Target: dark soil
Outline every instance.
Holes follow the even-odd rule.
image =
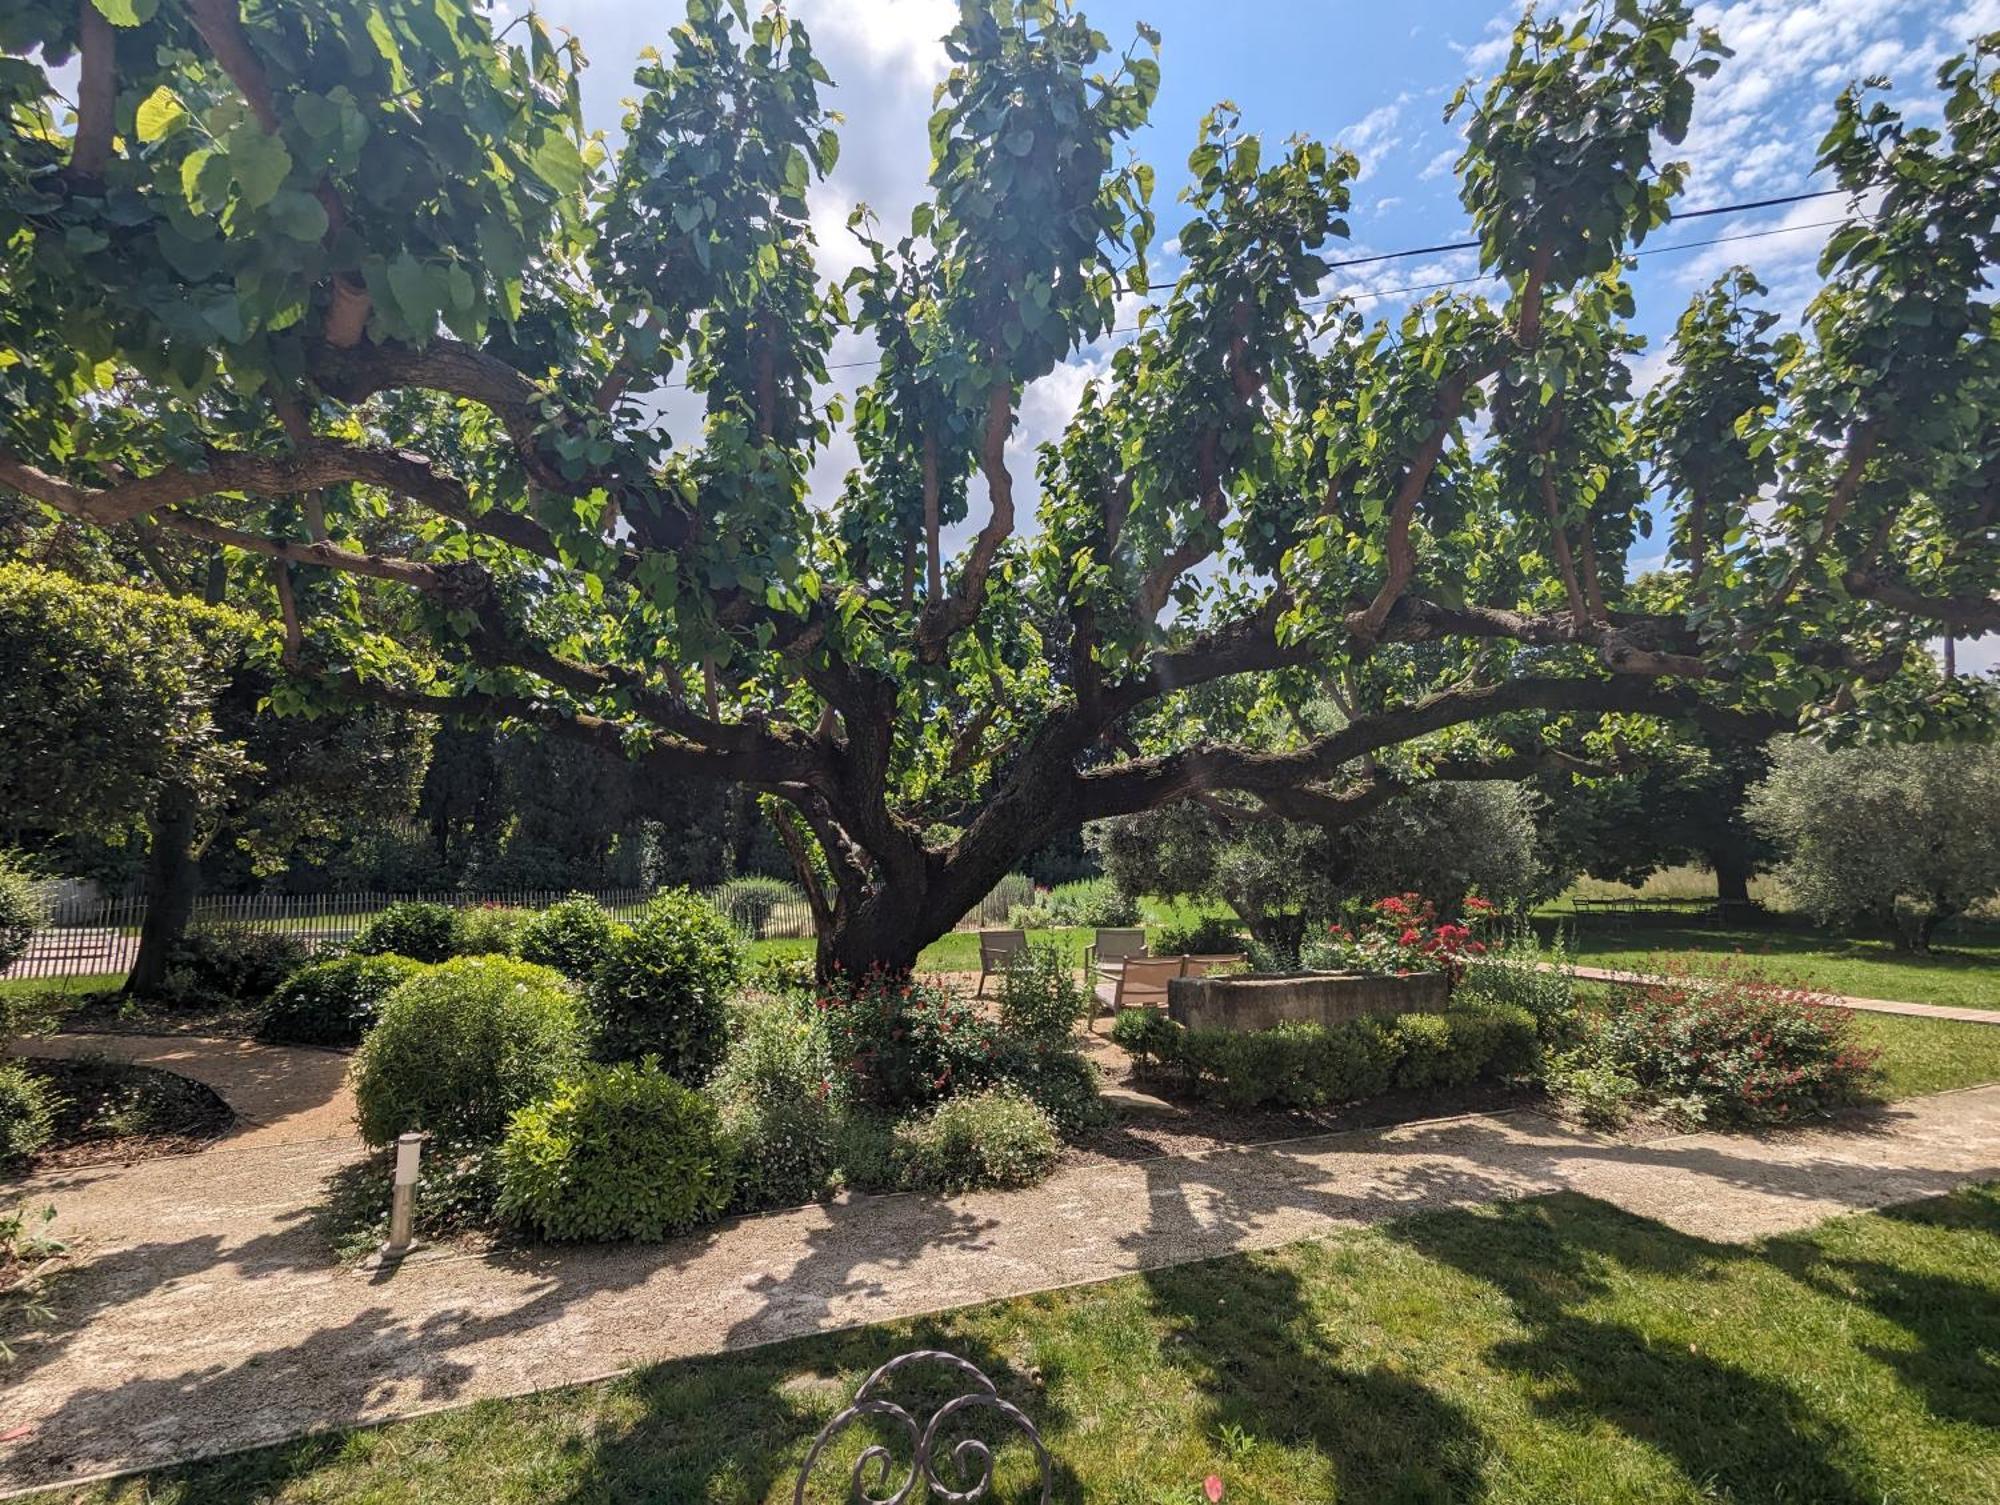
[[[229,1128],[235,1119],[230,1109],[209,1087],[169,1072],[117,1062],[84,1058],[67,1060],[29,1060],[21,1063],[46,1083],[56,1101],[52,1141],[34,1158],[33,1170],[69,1168],[105,1163],[126,1163],[204,1149]]]

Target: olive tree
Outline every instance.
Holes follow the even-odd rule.
[[[1779,743],[1771,774],[1750,792],[1748,816],[1784,854],[1776,872],[1792,899],[1822,922],[1847,922],[1863,916],[1891,930],[1900,948],[1926,952],[1937,926],[2000,894],[2000,745],[1876,745],[1830,750],[1796,738]]]
[[[1178,272],[1039,464],[1038,513],[1024,517],[1007,453],[1025,387],[1115,328],[1122,295],[1149,290],[1153,172],[1123,152],[1157,95],[1156,36],[1116,49],[1064,0],[967,0],[945,44],[951,66],[930,122],[930,193],[905,230],[858,221],[871,253],[839,287],[817,274],[807,195],[839,150],[808,32],[784,10],[698,0],[639,70],[616,153],[583,129],[576,47],[530,14],[501,37],[475,0],[25,0],[0,20],[0,487],[96,527],[188,535],[259,565],[291,710],[358,696],[468,722],[507,721],[619,751],[646,777],[727,779],[774,803],[818,920],[821,968],[905,967],[1024,857],[1068,829],[1218,790],[1330,827],[1423,778],[1635,744],[1664,720],[1729,735],[1976,720],[1974,689],[1908,675],[1927,637],[1993,627],[2000,430],[1985,269],[2000,252],[1999,38],[1940,68],[1942,126],[1912,126],[1863,88],[1837,98],[1821,165],[1855,199],[1801,333],[1778,336],[1747,272],[1722,279],[1679,322],[1668,380],[1637,397],[1625,254],[1671,219],[1686,170],[1670,156],[1723,52],[1680,0],[1607,2],[1576,23],[1529,17],[1495,75],[1461,93],[1460,195],[1499,291],[1442,293],[1375,327],[1323,292],[1358,162],[1321,140],[1268,146],[1221,109],[1201,123],[1178,227]],[[1282,704],[1335,677],[1353,712],[1338,730],[1255,747],[1186,707],[1205,688]],[[848,410],[822,396],[830,341],[849,329],[874,339],[881,367]],[[837,498],[807,496],[807,473],[839,423],[850,425],[861,460]],[[1627,562],[1653,515],[1671,531],[1670,569],[1641,583]],[[660,393],[683,381],[703,396],[701,421],[670,433]],[[393,629],[363,600],[407,598]],[[75,59],[74,111],[51,70]]]

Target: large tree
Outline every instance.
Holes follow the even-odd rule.
[[[868,260],[842,288],[816,275],[806,195],[838,151],[821,68],[795,19],[704,0],[642,66],[615,156],[583,131],[575,48],[529,15],[501,39],[473,0],[34,0],[0,20],[0,484],[103,529],[149,526],[276,561],[265,606],[284,623],[295,705],[355,695],[474,721],[512,720],[620,751],[650,776],[728,779],[778,801],[820,922],[822,967],[904,966],[1024,856],[1076,825],[1226,788],[1290,817],[1337,823],[1421,777],[1497,772],[1669,717],[1721,734],[1970,716],[1975,690],[1902,675],[1929,635],[1994,627],[2000,427],[1985,271],[2000,258],[2000,112],[1992,37],[1941,70],[1943,128],[1913,127],[1863,89],[1840,96],[1821,165],[1856,198],[1799,335],[1775,336],[1747,273],[1724,279],[1680,320],[1668,379],[1634,396],[1625,253],[1669,220],[1686,168],[1666,158],[1722,51],[1676,0],[1603,4],[1578,24],[1528,19],[1497,75],[1465,96],[1461,195],[1499,294],[1444,293],[1373,329],[1322,291],[1357,162],[1313,139],[1268,150],[1224,109],[1205,119],[1191,159],[1178,271],[1041,464],[1038,527],[1021,516],[1007,453],[1024,386],[1115,329],[1125,293],[1148,291],[1152,172],[1120,156],[1157,90],[1153,35],[1118,53],[1062,0],[964,0],[930,130],[932,196]],[[1331,677],[1350,699],[1340,730],[1257,748],[1185,706],[1206,687],[1275,702],[1320,695]],[[875,338],[882,366],[847,414],[823,400],[829,342],[847,328]],[[807,497],[807,473],[838,422],[851,422],[862,461],[837,499]],[[1669,571],[1637,584],[1627,554],[1655,516],[1671,531]],[[660,396],[683,381],[706,399],[698,432],[669,433]],[[374,630],[360,591],[412,596],[405,632]],[[49,70],[77,59],[73,113]]]

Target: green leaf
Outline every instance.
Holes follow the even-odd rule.
[[[431,334],[438,310],[431,299],[430,283],[424,265],[405,249],[387,264],[386,273],[388,284],[404,322],[413,333],[421,337]]]
[[[159,0],[93,0],[96,9],[107,21],[116,26],[128,28],[140,26],[151,20],[157,12]]]
[[[587,168],[582,156],[573,142],[559,131],[544,132],[542,143],[530,160],[530,165],[538,178],[562,195],[574,194],[582,187],[587,175]]]
[[[148,143],[160,140],[186,118],[186,110],[178,96],[168,86],[161,84],[136,109],[136,130],[139,141]]]
[[[282,141],[252,123],[246,122],[231,130],[226,142],[229,171],[245,203],[251,208],[261,208],[273,199],[291,170],[292,160]]]
[[[285,189],[274,198],[267,211],[267,221],[273,230],[292,239],[307,243],[315,243],[324,237],[329,226],[328,214],[316,196],[297,189]]]

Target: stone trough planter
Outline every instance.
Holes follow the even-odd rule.
[[[1168,1016],[1189,1029],[1222,1029],[1243,1032],[1263,1030],[1291,1020],[1333,1025],[1364,1015],[1389,1015],[1416,1011],[1435,1012],[1445,1009],[1451,987],[1444,973],[1421,973],[1403,977],[1382,977],[1357,973],[1296,973],[1172,979],[1168,985]]]

